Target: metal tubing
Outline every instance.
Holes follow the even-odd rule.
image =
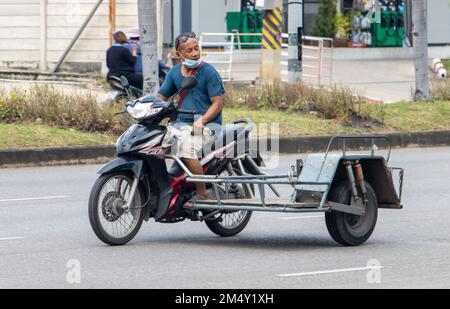
[[[260,195],[260,199],[262,206],[262,207],[266,207],[265,200],[265,189],[263,184],[259,184],[258,187]]]
[[[260,170],[259,168],[252,158],[248,155],[245,158],[259,174],[259,175],[266,176],[271,176],[266,173]],[[277,197],[280,197],[280,193],[274,188],[272,184],[269,184],[268,186]],[[288,178],[288,175],[285,177]]]
[[[214,191],[216,196],[216,200],[217,200],[219,206],[221,206],[222,202],[221,204],[220,194],[219,192],[216,184],[213,184]]]
[[[391,143],[390,139],[386,136],[377,136],[372,135],[368,136],[333,136],[328,144],[326,152],[325,160],[330,150],[332,145],[335,140],[340,139],[344,140],[347,139],[368,139],[370,138],[373,142],[378,139],[384,140],[387,142],[388,146],[388,154],[386,162],[388,163],[389,161],[392,149]]]
[[[242,175],[243,176],[248,174],[246,173],[242,163],[241,159],[238,159],[237,161],[238,167]],[[254,195],[251,187],[250,184],[245,184],[246,187],[252,198],[254,198]]]
[[[318,182],[312,181],[308,182],[298,181],[273,181],[265,180],[267,181],[261,180],[242,179],[236,178],[231,179],[223,178],[216,178],[212,179],[208,178],[193,178],[187,177],[186,180],[188,182],[192,182],[197,183],[195,182],[214,183],[234,183],[239,182],[237,183],[260,184],[267,184],[265,185],[271,184],[294,185],[319,185],[328,186],[332,183],[328,182]]]
[[[166,158],[175,160],[180,166],[187,175],[188,177],[193,178],[199,178],[199,177],[207,179],[224,179],[222,178],[239,180],[244,179],[286,179],[289,177],[287,174],[277,175],[260,175],[238,176],[228,176],[220,177],[216,175],[196,175],[192,174],[182,161],[177,157],[175,156],[166,156]]]
[[[386,136],[340,136],[336,135],[338,136],[333,136],[330,140],[328,144],[322,166],[318,175],[317,180],[319,180],[320,176],[322,173],[326,160],[328,157],[330,150],[331,152],[331,147],[335,140],[340,139],[344,140],[343,141],[343,148],[345,148],[346,147],[345,142],[347,139],[364,139],[371,138],[373,143],[375,139],[379,139],[386,140],[388,145],[388,155],[386,161],[386,165],[389,162],[392,149],[391,143],[390,139]],[[344,158],[345,156],[345,149],[343,149]],[[373,144],[372,147],[374,146]]]
[[[47,62],[47,34],[48,30],[47,19],[47,0],[40,0],[40,63],[39,68],[41,72],[46,72],[48,63]]]
[[[174,159],[181,167],[187,175],[186,180],[188,182],[219,183],[234,183],[238,182],[244,184],[246,183],[251,184],[264,184],[268,185],[272,184],[293,185],[325,185],[329,186],[331,184],[328,182],[320,182],[312,181],[308,182],[296,181],[280,181],[282,180],[272,181],[266,179],[285,179],[289,178],[289,175],[261,175],[239,176],[229,176],[221,177],[214,175],[193,175],[187,168],[179,158],[175,156],[167,156],[167,158]]]
[[[93,8],[84,22],[79,29],[75,36],[72,40],[59,60],[57,64],[52,71],[52,73],[56,73],[59,69],[64,60],[75,44],[90,21],[103,1],[104,0],[98,0],[96,4]]]
[[[192,206],[184,207],[188,209],[204,210],[208,210],[231,211],[258,211],[269,212],[292,213],[309,213],[328,212],[332,210],[329,208],[302,208],[304,209],[296,208],[281,208],[271,207],[243,206],[245,207],[237,206],[215,206],[199,204],[195,204]]]

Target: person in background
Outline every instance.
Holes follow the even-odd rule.
[[[132,49],[132,44],[136,44],[137,46],[137,58],[135,66],[135,72],[138,74],[143,74],[142,55],[141,51],[142,47],[142,45],[140,39],[140,29],[138,28],[133,28],[128,31],[129,43],[130,43],[127,47],[130,51],[131,53]],[[160,85],[162,85],[165,79],[167,73],[166,72],[170,69],[162,60],[158,60],[159,77],[160,81]]]
[[[139,28],[133,28],[129,30],[127,34],[129,38],[129,43],[130,43],[127,47],[131,53],[132,51],[132,46],[134,43],[137,47],[137,57],[135,67],[135,73],[139,74],[143,74],[142,59],[142,54],[141,50],[142,46],[140,40],[140,32]]]
[[[136,73],[135,67],[138,57],[138,48],[137,44],[130,44],[128,39],[125,33],[121,31],[118,31],[113,34],[114,42],[112,46],[107,51],[106,61],[109,71],[107,77],[108,82],[112,76],[117,77],[125,76],[133,87],[140,89],[143,89],[143,77],[142,73]],[[131,53],[129,48],[129,47],[131,48]]]

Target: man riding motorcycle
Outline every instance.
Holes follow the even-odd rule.
[[[194,32],[186,32],[177,37],[175,44],[177,54],[182,60],[182,64],[174,67],[169,71],[157,96],[166,101],[180,89],[184,78],[190,76],[196,77],[198,81],[198,87],[182,92],[179,104],[184,109],[195,111],[198,116],[194,117],[181,113],[169,126],[163,144],[166,147],[177,143],[176,155],[179,156],[192,173],[198,175],[203,175],[202,165],[199,160],[201,151],[205,145],[211,143],[221,130],[224,95],[225,91],[219,74],[213,66],[201,60],[201,53],[198,40]],[[190,201],[205,200],[208,196],[204,183],[196,183],[196,194]]]

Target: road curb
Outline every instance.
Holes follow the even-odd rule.
[[[387,136],[391,141],[392,148],[425,147],[435,147],[450,146],[450,131],[431,131],[427,132],[403,133],[366,134],[357,135],[363,138],[367,136]],[[279,152],[288,154],[318,152],[324,152],[332,136],[306,136],[304,137],[299,137],[287,138],[289,137],[280,138],[279,148]],[[371,144],[371,138],[366,138],[363,140],[351,140],[346,143],[346,147],[350,150],[359,150]],[[335,150],[340,148],[342,144],[337,141],[331,149]],[[387,145],[385,143],[376,141],[377,145],[381,148]]]
[[[101,164],[107,162],[115,157],[116,153],[114,145],[107,145],[105,146],[90,146],[68,147],[40,148],[14,149],[0,150],[0,168],[17,167],[46,166],[88,164]],[[391,140],[392,148],[423,147],[431,147],[450,146],[450,131],[432,131],[428,132],[374,134],[380,136],[388,136]],[[324,152],[332,136],[303,136],[301,137],[284,137],[280,138],[278,148],[280,153],[287,154],[319,152]],[[362,145],[370,145],[370,137],[363,140],[355,141],[349,141],[345,146],[350,150],[360,150]],[[269,141],[269,150],[275,151],[277,147],[273,142]],[[338,141],[333,149],[337,149],[339,145]],[[368,134],[357,135],[365,138]],[[384,146],[381,142],[378,146],[381,148]],[[271,148],[275,145],[275,149]]]
[[[0,150],[0,168],[11,167],[51,166],[60,165],[96,164],[99,164],[107,162],[117,154],[114,146],[105,145],[107,146],[88,146],[66,147],[38,148],[14,149]]]

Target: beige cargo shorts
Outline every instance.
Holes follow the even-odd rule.
[[[183,125],[175,127],[171,125],[167,127],[167,132],[163,140],[162,146],[164,149],[171,148],[170,154],[175,155],[180,158],[187,159],[193,159],[197,160],[201,154],[201,150],[214,142],[215,138],[212,130],[207,127],[204,127],[203,134],[192,136],[193,127],[189,125]]]

